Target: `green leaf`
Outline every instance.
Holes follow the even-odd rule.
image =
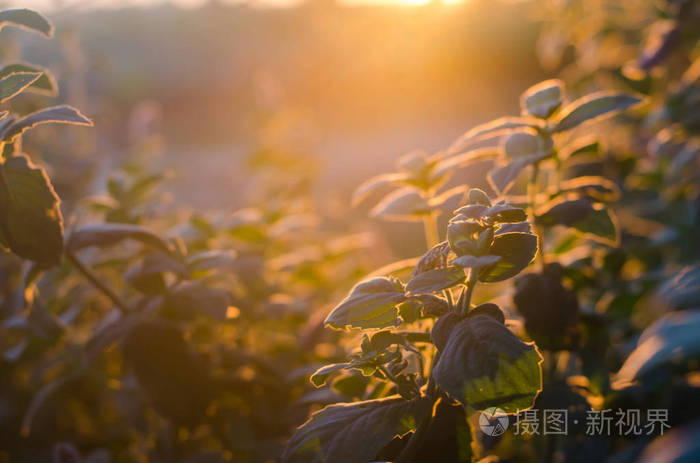
[[[370,212],[372,216],[379,217],[389,220],[404,221],[420,221],[422,216],[430,213],[431,209],[426,198],[425,200],[415,188],[402,188],[389,194],[376,205]]]
[[[503,166],[496,167],[489,172],[487,178],[491,186],[501,195],[505,194],[510,188],[514,182],[524,169],[548,157],[549,153],[542,153],[533,155],[516,157]]]
[[[492,317],[484,314],[466,318],[455,324],[439,359],[433,371],[433,376],[438,386],[456,400],[479,411],[492,406],[498,407],[509,413],[531,408],[535,398],[542,388],[541,367],[542,358],[533,343],[524,343],[504,325]]]
[[[697,438],[700,434],[700,422],[696,419],[679,426],[674,425],[670,431],[663,435],[654,439],[651,443],[640,450],[641,453],[635,457],[635,463],[656,463],[661,462],[690,463],[700,461],[700,439]]]
[[[527,219],[527,213],[521,208],[517,207],[505,202],[500,202],[483,211],[483,216],[492,217],[495,223],[507,223],[522,222]]]
[[[579,139],[563,148],[559,152],[559,158],[562,160],[568,160],[568,159],[585,155],[598,155],[601,149],[599,141],[595,138],[590,136]]]
[[[310,380],[315,387],[320,387],[324,385],[331,374],[341,370],[349,369],[353,367],[353,363],[337,363],[323,366],[317,370],[311,375]]]
[[[471,143],[488,138],[492,138],[506,134],[524,128],[541,128],[542,124],[539,120],[529,117],[504,117],[475,127],[465,133],[452,144],[448,150],[449,153],[454,153],[462,150]]]
[[[412,400],[406,400],[396,396],[386,398],[352,403],[331,405],[313,414],[294,434],[289,441],[282,455],[282,463],[355,463],[372,461],[380,450],[395,437],[401,436],[413,430],[432,410],[432,401],[425,396]]]
[[[52,123],[62,123],[74,125],[92,126],[93,122],[90,119],[83,115],[76,109],[66,105],[47,108],[30,114],[9,124],[8,126],[3,128],[1,137],[3,141],[11,140],[25,131],[34,127],[39,124]]]
[[[342,328],[349,327],[366,329],[371,328],[384,328],[390,326],[399,326],[399,322],[397,305],[407,299],[400,281],[393,278],[377,277],[358,284],[353,288],[348,296],[329,314],[324,323],[336,328]]]
[[[11,25],[39,32],[49,37],[53,34],[53,27],[47,18],[35,11],[27,9],[8,9],[6,10],[0,11],[0,28],[1,28],[7,25]]]
[[[538,215],[536,219],[537,223],[546,226],[562,225],[571,227],[580,232],[589,235],[593,238],[610,245],[616,245],[619,240],[617,227],[611,211],[598,204],[593,203],[584,197],[579,199],[556,201],[543,207],[544,212]]]
[[[190,275],[187,267],[169,254],[158,252],[147,254],[140,263],[127,269],[123,276],[126,281],[132,286],[141,292],[146,294],[161,293],[165,291],[166,285],[163,273],[171,273],[182,278],[189,278]]]
[[[514,132],[507,137],[503,145],[503,151],[506,156],[510,158],[515,158],[527,156],[546,156],[552,153],[552,142],[550,138],[545,139],[532,129],[525,129]]]
[[[457,169],[466,167],[474,163],[495,158],[499,155],[498,149],[490,148],[480,148],[444,158],[439,161],[432,173],[434,177],[439,177],[452,171]]]
[[[514,276],[527,267],[534,258],[537,251],[538,243],[537,236],[529,233],[524,233],[515,232],[511,233],[495,234],[493,242],[488,252],[491,255],[500,256],[502,259],[492,266],[484,268],[479,276],[479,280],[483,282],[495,282],[504,280]]]
[[[584,176],[573,179],[564,181],[559,185],[558,194],[573,193],[580,195],[586,196],[595,200],[602,201],[614,201],[619,199],[621,194],[618,186],[613,182],[603,177],[595,176]]]
[[[654,373],[659,368],[669,364],[682,364],[687,361],[697,358],[700,353],[700,312],[696,310],[688,310],[668,313],[644,330],[634,351],[627,358],[616,376],[615,387],[639,380]]]
[[[480,268],[496,264],[497,262],[501,260],[501,256],[489,255],[479,256],[479,257],[468,255],[458,257],[451,262],[454,265],[465,268]]]
[[[409,295],[413,296],[432,293],[455,286],[461,283],[465,280],[465,274],[463,268],[452,266],[430,270],[417,275],[408,282],[406,289]]]
[[[539,83],[529,88],[521,95],[520,102],[523,112],[541,118],[548,118],[562,104],[563,82],[558,79],[551,79]]]
[[[240,269],[237,258],[237,253],[233,250],[220,250],[210,249],[191,254],[187,258],[187,267],[191,272],[214,270],[226,270],[235,271]]]
[[[43,169],[33,165],[27,156],[20,154],[9,158],[0,167],[0,241],[18,255],[44,265],[52,265],[59,262],[63,253],[63,234],[62,217],[59,205],[60,201]]]
[[[676,309],[691,309],[700,307],[700,265],[683,267],[677,274],[663,283],[657,291],[657,295]]]
[[[26,88],[36,82],[42,74],[37,72],[16,72],[0,79],[0,103],[5,101],[15,96],[20,93]]]
[[[563,108],[561,112],[555,121],[552,131],[554,133],[572,129],[585,122],[600,118],[601,116],[614,114],[629,108],[643,101],[639,98],[631,95],[606,92],[598,92],[578,99]]]
[[[14,73],[40,73],[41,75],[32,83],[27,88],[27,90],[51,96],[55,96],[58,91],[58,86],[54,77],[49,71],[43,68],[25,63],[19,62],[6,65],[0,71],[0,79],[4,78]]]
[[[351,202],[353,206],[358,204],[364,200],[369,194],[386,185],[399,184],[410,176],[404,173],[390,173],[373,177],[359,185],[353,193]]]
[[[106,247],[115,245],[127,240],[136,240],[170,254],[170,247],[167,242],[154,232],[138,225],[119,223],[99,223],[97,224],[83,225],[73,230],[68,238],[66,245],[71,251],[76,251],[91,246]]]

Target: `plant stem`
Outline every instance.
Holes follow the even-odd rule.
[[[66,256],[71,262],[85,278],[113,302],[123,314],[131,311],[128,307],[111,289],[101,282],[99,278],[95,275],[93,271],[84,265],[75,254],[72,250],[66,250],[65,252]]]
[[[429,215],[424,215],[422,219],[423,221],[427,249],[430,249],[434,246],[439,243],[439,234],[438,230],[437,217],[434,213],[427,214]]]
[[[472,295],[478,279],[478,274],[475,269],[471,269],[469,275],[466,287],[466,294],[463,300],[463,305],[459,309],[459,313],[460,317],[464,317],[468,313],[471,302]]]
[[[537,255],[540,264],[543,270],[546,263],[545,260],[544,237],[544,231],[543,227],[536,225],[536,215],[538,187],[539,163],[535,163],[533,167],[532,176],[530,181],[528,184],[528,194],[529,198],[528,213],[530,221],[538,238],[538,247],[539,251]]]

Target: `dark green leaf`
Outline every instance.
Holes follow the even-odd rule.
[[[564,160],[584,155],[598,155],[600,151],[600,144],[595,138],[585,137],[574,142],[568,145],[559,151],[559,158]]]
[[[0,78],[4,78],[14,73],[24,72],[25,73],[41,73],[40,77],[32,83],[26,90],[51,96],[55,96],[58,90],[58,86],[54,77],[49,71],[40,67],[20,62],[6,65],[0,70]]]
[[[488,252],[491,255],[501,256],[501,260],[492,266],[484,268],[480,274],[479,280],[485,282],[495,282],[504,280],[513,277],[529,265],[534,258],[537,251],[538,243],[537,236],[529,233],[524,233],[514,232],[495,235],[493,243]]]
[[[417,275],[409,281],[406,287],[407,292],[412,296],[424,294],[428,294],[452,287],[463,282],[465,278],[465,274],[463,268],[452,266],[430,270]]]
[[[339,363],[326,365],[322,367],[317,370],[311,375],[310,380],[315,387],[320,387],[324,385],[331,374],[340,371],[347,369],[353,368],[354,364],[355,363],[350,362],[346,363]]]
[[[289,441],[282,455],[282,462],[287,463],[355,463],[372,461],[379,451],[395,437],[403,435],[413,430],[431,410],[432,402],[426,397],[408,400],[393,396],[388,398],[352,403],[331,405],[313,414],[310,419],[299,428]]]
[[[75,251],[92,246],[106,247],[114,245],[126,240],[136,240],[170,254],[170,245],[155,233],[139,225],[118,223],[100,223],[98,224],[84,225],[73,230],[67,240],[66,246],[71,250]]]
[[[51,36],[53,32],[53,27],[47,18],[35,11],[27,9],[9,9],[0,11],[0,29],[6,25],[11,25],[20,27],[31,30],[37,31],[47,36]]]
[[[461,215],[465,217],[463,218],[470,219],[479,220],[483,217],[484,213],[490,207],[480,204],[469,204],[471,205],[464,206],[454,211],[454,215]]]
[[[616,384],[623,385],[638,380],[656,371],[659,367],[674,363],[678,364],[698,357],[700,353],[700,312],[696,310],[676,311],[665,315],[644,330],[635,349],[626,360],[616,376]]]
[[[24,154],[9,157],[0,167],[0,241],[21,257],[29,259],[41,264],[50,265],[58,263],[63,253],[63,234],[62,217],[59,205],[59,199],[44,171],[34,165]]]
[[[390,326],[398,326],[399,322],[397,305],[406,299],[402,285],[398,280],[392,278],[378,277],[360,283],[353,288],[350,293],[326,318],[325,324],[338,328],[352,327],[365,329],[370,328],[384,328]]]
[[[533,343],[524,343],[504,325],[490,316],[477,315],[458,322],[451,331],[449,338],[433,371],[433,375],[439,387],[464,405],[480,410],[492,406],[498,407],[509,413],[530,408],[541,389],[541,366],[542,358]]]
[[[189,271],[183,264],[168,254],[162,253],[151,253],[146,255],[140,263],[135,266],[130,267],[124,274],[124,279],[130,284],[138,290],[147,294],[160,293],[164,292],[166,286],[163,274],[167,272],[182,278],[189,278]]]
[[[474,317],[480,315],[490,316],[491,317],[503,324],[505,324],[505,316],[503,312],[496,304],[492,303],[482,303],[474,308],[468,312],[467,317]]]
[[[74,125],[92,126],[93,122],[74,108],[65,105],[47,108],[30,114],[10,124],[2,130],[2,140],[6,141],[11,140],[25,131],[40,124],[51,123],[62,123]]]
[[[523,112],[533,115],[540,118],[548,118],[562,104],[563,90],[564,85],[562,81],[558,79],[551,79],[539,83],[529,88],[521,95],[520,102]]]
[[[522,222],[527,219],[527,214],[523,209],[504,202],[500,202],[482,212],[484,216],[492,217],[496,223],[507,223]]]
[[[17,95],[33,83],[37,81],[42,74],[37,72],[16,72],[0,79],[0,103],[5,101]]]
[[[657,291],[657,295],[668,303],[673,307],[677,309],[687,309],[700,308],[700,264],[683,268],[674,276],[663,283]]]
[[[700,461],[700,439],[697,438],[700,434],[700,420],[696,419],[680,426],[675,426],[666,434],[653,440],[649,445],[645,447],[639,456],[634,455],[636,463],[657,463],[661,462],[690,463]]]
[[[593,120],[605,115],[612,115],[631,107],[642,101],[640,98],[630,95],[607,92],[598,92],[578,99],[563,108],[554,124],[552,132],[559,132],[569,130],[587,121]]]
[[[619,239],[616,224],[611,212],[601,205],[593,203],[585,198],[557,201],[543,207],[544,212],[538,215],[537,222],[545,226],[563,225],[571,227],[580,232],[590,235],[594,238],[607,244],[616,245]]]

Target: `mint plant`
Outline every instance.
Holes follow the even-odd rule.
[[[34,164],[21,150],[21,136],[27,130],[44,123],[60,123],[91,126],[92,122],[74,108],[65,105],[52,107],[22,116],[5,111],[0,117],[0,143],[2,147],[2,163],[0,167],[0,246],[43,266],[57,265],[63,254],[63,221],[58,198],[44,170]],[[5,102],[25,91],[55,92],[55,80],[47,70],[25,64],[11,63],[0,70],[0,102]],[[0,27],[10,25],[38,32],[48,37],[52,36],[53,28],[49,21],[37,12],[25,9],[0,10]]]
[[[392,183],[401,186],[378,203],[372,211],[374,216],[403,220],[423,220],[429,250],[419,259],[406,283],[393,275],[379,276],[360,282],[326,318],[326,325],[339,329],[376,330],[363,335],[360,347],[343,363],[322,366],[310,379],[319,388],[340,370],[355,370],[388,384],[385,397],[326,407],[312,415],[289,440],[282,461],[371,461],[387,453],[386,446],[400,436],[400,449],[386,457],[398,462],[415,462],[439,403],[458,403],[468,412],[496,407],[512,415],[531,408],[542,389],[542,357],[536,343],[523,341],[507,327],[502,309],[490,302],[472,306],[472,296],[476,285],[499,282],[517,276],[539,255],[545,274],[529,273],[519,278],[515,301],[530,336],[547,349],[574,348],[557,344],[566,331],[547,323],[577,323],[576,296],[560,284],[560,276],[544,251],[548,230],[561,225],[614,246],[618,239],[614,216],[603,203],[620,196],[616,185],[602,177],[572,177],[564,175],[566,162],[594,148],[567,135],[581,124],[628,108],[642,101],[635,96],[603,92],[564,104],[563,83],[552,79],[528,89],[521,98],[522,116],[499,119],[468,131],[444,152],[434,156],[415,151],[399,159],[399,172],[378,176],[360,185],[353,198],[356,203],[377,187]],[[464,186],[436,194],[453,171],[484,159],[497,160],[487,179],[500,200],[494,203],[484,191],[472,187],[466,196],[466,204],[455,209],[441,242],[434,225],[441,208],[465,201]],[[524,197],[507,195],[524,171],[531,172]],[[561,318],[558,313],[540,313],[541,303],[558,310],[557,300],[575,312]],[[506,135],[501,146],[468,150],[474,143]],[[529,302],[534,298],[540,301],[540,308]],[[463,451],[459,461],[470,461]],[[551,380],[553,365],[548,366]]]

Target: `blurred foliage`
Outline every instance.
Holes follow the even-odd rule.
[[[59,21],[59,53],[22,31],[7,37],[0,77],[2,160],[0,167],[0,244],[9,251],[0,257],[0,461],[106,462],[435,461],[672,461],[697,459],[700,383],[696,309],[700,308],[699,185],[700,5],[690,0],[493,2],[473,0],[465,5],[428,4],[417,8],[346,7],[320,2],[274,11],[212,3],[192,12],[164,6],[143,12],[130,9],[64,15]],[[379,228],[381,234],[362,233],[361,212],[329,200],[326,189],[351,181],[349,168],[330,173],[314,154],[316,130],[343,132],[333,143],[382,127],[398,127],[402,137],[423,123],[425,132],[513,111],[518,91],[544,75],[542,69],[561,78],[536,84],[521,95],[521,113],[475,127],[439,153],[413,151],[399,159],[393,172],[374,177],[356,188],[352,203],[373,203],[372,219],[415,222],[423,226],[426,253],[372,270],[392,255],[414,256],[417,228]],[[228,208],[191,208],[195,188],[172,192],[172,180],[205,161],[190,157],[182,165],[167,156],[165,140],[203,145],[240,137],[241,167],[215,165],[211,182],[228,185],[216,204],[236,204]],[[478,412],[493,405],[509,412],[569,408],[570,435],[523,438],[510,431],[496,438],[479,431]],[[588,409],[668,409],[671,428],[662,436],[588,436],[573,420],[584,421]],[[0,11],[0,22],[50,35],[54,29],[42,15],[24,10]],[[61,103],[71,103],[96,116],[96,130],[40,129],[24,140],[23,132],[44,121],[86,125],[91,121],[69,105],[42,108],[57,95]],[[41,64],[61,62],[58,74],[23,60],[14,41],[24,42]],[[358,152],[354,165],[373,164],[371,155]],[[238,169],[246,185],[226,176]],[[367,332],[327,330],[324,325]]]

